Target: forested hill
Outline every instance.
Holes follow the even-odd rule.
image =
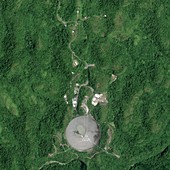
[[[170,83],[170,0],[164,0],[58,0],[0,0],[0,170],[97,170],[170,170],[169,156],[170,134],[170,109],[169,105],[170,97],[169,93]],[[89,112],[99,124],[101,131],[101,141],[91,152],[84,153],[78,152],[68,146],[65,137],[65,129],[71,119],[84,113],[81,107],[85,95],[89,97],[87,104],[89,108]],[[107,105],[92,106],[91,102],[93,93],[104,93],[108,101]],[[77,83],[81,84],[86,83],[79,93],[77,110],[73,109],[71,101],[74,95],[74,88]],[[67,94],[68,103],[63,98]]]

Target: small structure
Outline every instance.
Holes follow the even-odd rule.
[[[93,118],[92,116],[81,116],[74,118],[68,125],[65,132],[66,138],[69,145],[76,150],[82,152],[87,151],[92,148],[96,145],[98,144],[100,137],[100,132],[99,127],[96,122]]]
[[[117,76],[113,74],[112,74],[111,78],[112,82],[116,80],[117,78]]]
[[[77,97],[76,97],[72,99],[72,104],[73,108],[76,108],[77,106]]]
[[[75,58],[73,61],[73,67],[77,67],[79,64],[79,63]]]
[[[80,94],[79,93],[79,86],[80,86],[77,82],[76,85],[74,89],[74,95]]]
[[[65,101],[67,105],[68,104],[67,95],[65,93],[64,98]]]
[[[98,103],[103,104],[107,104],[108,102],[105,95],[103,94],[95,94],[92,99],[92,105],[97,106]]]

